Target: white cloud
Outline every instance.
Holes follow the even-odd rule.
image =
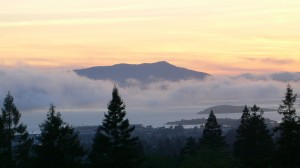
[[[157,108],[176,107],[209,105],[226,104],[240,104],[257,103],[258,105],[266,102],[276,100],[280,103],[280,101],[283,97],[287,83],[259,77],[254,80],[254,77],[248,79],[241,77],[212,77],[205,80],[188,80],[176,82],[162,81],[144,85],[138,81],[130,80],[130,85],[120,88],[120,93],[128,108],[145,108],[143,109]],[[27,67],[15,69],[4,68],[0,68],[0,94],[1,102],[9,90],[14,97],[18,108],[22,110],[48,109],[50,103],[53,103],[61,109],[84,109],[88,108],[95,109],[105,109],[107,104],[111,97],[111,92],[114,84],[110,81],[98,81],[90,80],[86,78],[80,77],[71,71],[49,71],[39,70]],[[295,92],[300,92],[300,82],[292,82]]]

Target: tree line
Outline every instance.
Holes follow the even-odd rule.
[[[263,112],[256,104],[251,107],[245,106],[241,117],[240,124],[236,131],[235,141],[232,146],[226,143],[222,130],[212,110],[207,120],[201,137],[197,138],[193,137],[186,138],[184,147],[182,148],[179,156],[175,157],[164,157],[152,155],[145,153],[142,144],[138,137],[133,136],[134,126],[130,125],[129,121],[126,117],[126,107],[115,85],[112,91],[112,99],[109,101],[105,115],[94,136],[92,147],[88,150],[81,144],[78,132],[70,125],[62,120],[61,113],[56,111],[56,107],[51,103],[45,120],[39,125],[41,133],[36,140],[30,137],[25,124],[20,123],[21,114],[15,105],[13,97],[9,92],[4,100],[0,116],[0,168],[27,168],[32,167],[43,168],[51,168],[55,167],[60,168],[78,167],[105,168],[119,168],[123,167],[134,168],[169,167],[192,168],[200,167],[207,168],[237,168],[241,167],[258,168],[266,167],[291,168],[299,168],[300,150],[300,118],[296,115],[296,111],[294,105],[296,101],[297,95],[293,93],[292,87],[288,84],[284,99],[278,109],[278,113],[282,115],[282,121],[273,129],[269,129],[266,124],[263,116]]]

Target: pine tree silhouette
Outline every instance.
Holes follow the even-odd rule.
[[[2,111],[0,118],[0,160],[1,164],[0,167],[18,168],[19,167],[29,167],[29,163],[30,151],[32,143],[32,139],[30,139],[28,134],[26,125],[19,122],[21,115],[14,103],[14,99],[12,95],[8,93],[4,100]]]
[[[279,135],[276,142],[277,148],[275,161],[277,167],[286,167],[293,168],[300,167],[299,161],[300,159],[299,150],[300,152],[300,122],[299,118],[296,114],[296,109],[295,111],[294,103],[296,102],[297,94],[293,94],[293,90],[290,84],[288,84],[285,95],[285,99],[282,102],[284,103],[279,106],[278,112],[279,114],[283,115],[282,120],[282,121],[279,125],[275,130]]]
[[[115,85],[112,92],[112,99],[108,105],[108,111],[106,114],[101,126],[98,127],[96,134],[94,138],[94,142],[90,156],[90,160],[93,167],[112,168],[119,168],[123,167],[134,168],[140,166],[141,158],[138,151],[138,138],[134,137],[131,135],[135,128],[129,124],[129,120],[125,119],[126,113],[125,109],[125,105],[119,94],[118,88]]]
[[[224,148],[226,145],[225,139],[223,135],[222,137],[222,131],[221,127],[218,123],[216,117],[213,112],[214,111],[211,111],[208,118],[204,128],[202,137],[200,139],[200,149],[202,145],[203,146],[211,148],[220,149]]]
[[[40,126],[41,131],[41,135],[39,139],[40,143],[36,148],[37,154],[37,167],[52,168],[54,167],[59,168],[71,167],[74,168],[79,167],[84,156],[85,152],[80,142],[78,135],[74,130],[74,128],[65,123],[62,118],[60,113],[55,111],[55,106],[51,104],[49,110],[47,114],[47,118]]]
[[[255,105],[251,109],[251,114],[248,109],[245,105],[241,119],[241,123],[238,129],[237,128],[236,140],[234,143],[234,153],[235,157],[241,159],[246,166],[253,167],[267,167],[271,165],[271,160],[274,146],[270,132],[267,128],[267,125],[265,124],[265,120],[262,115],[263,115],[263,111],[258,111],[261,109]]]

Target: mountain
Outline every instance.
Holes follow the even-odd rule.
[[[206,109],[200,112],[197,113],[200,114],[209,114],[212,109],[214,113],[215,114],[219,114],[236,113],[242,113],[242,112],[244,108],[244,106],[240,106],[224,105],[220,105],[218,106],[214,106]],[[276,111],[275,109],[261,108],[264,112],[267,112]],[[251,112],[250,108],[252,108],[248,106],[248,108]]]
[[[96,80],[111,80],[120,84],[128,83],[127,82],[128,79],[132,79],[137,80],[141,82],[152,82],[162,80],[172,81],[176,81],[190,79],[203,79],[210,75],[206,73],[189,70],[188,69],[175,66],[164,61],[154,63],[132,64],[118,64],[110,66],[101,66],[93,67],[85,69],[78,69],[73,71],[81,76]]]

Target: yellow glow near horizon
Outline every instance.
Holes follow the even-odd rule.
[[[15,0],[7,1],[1,1],[0,19],[0,65],[14,66],[24,64],[38,67],[67,68],[74,68],[101,65],[109,65],[119,63],[133,63],[152,62],[164,60],[174,64],[188,68],[213,74],[233,74],[245,72],[261,73],[279,71],[299,71],[300,59],[300,0],[255,0],[251,1],[225,0],[208,1],[200,0],[189,0],[185,1],[177,0],[152,1],[148,0],[124,0],[119,2],[115,1],[93,0],[85,1],[63,0],[57,1],[47,0],[41,1],[35,0],[19,1]]]

